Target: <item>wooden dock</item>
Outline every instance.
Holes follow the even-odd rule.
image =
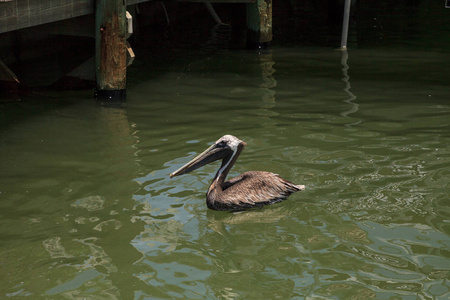
[[[55,34],[87,36],[95,38],[96,42],[96,52],[95,56],[96,68],[97,96],[105,99],[120,98],[125,98],[126,82],[127,53],[132,55],[132,51],[126,40],[129,35],[130,22],[130,16],[125,13],[131,7],[146,2],[155,2],[147,0],[58,0],[42,0],[38,1],[20,0],[0,0],[0,35],[27,28],[45,25],[45,29]],[[176,2],[201,2],[206,4],[212,16],[215,17],[211,3],[246,3],[246,20],[249,43],[258,47],[269,44],[272,39],[272,0],[176,0]],[[0,55],[0,82],[9,81],[19,82],[20,78],[14,74],[2,60]],[[95,26],[81,22],[77,18],[90,15],[95,15]]]
[[[0,0],[0,34],[2,33],[59,21],[73,18],[95,13],[95,0],[78,0],[66,1],[62,0],[58,1],[50,0],[31,1],[27,0]],[[221,3],[244,3],[253,4],[259,1],[261,6],[265,3],[270,3],[273,1],[245,0],[175,0],[178,2]],[[128,0],[125,5],[129,6],[145,2],[152,2],[152,0]]]

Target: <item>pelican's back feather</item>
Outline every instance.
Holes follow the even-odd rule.
[[[212,185],[207,194],[207,201],[208,207],[218,210],[223,210],[238,209],[262,206],[279,202],[285,199],[291,194],[298,191],[304,190],[304,185],[296,185],[280,177],[276,174],[270,172],[256,171],[248,171],[224,183],[222,190],[217,186]]]

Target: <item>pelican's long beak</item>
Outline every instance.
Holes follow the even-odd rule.
[[[228,148],[219,147],[215,142],[214,144],[183,166],[174,172],[169,175],[171,178],[175,176],[182,175],[188,173],[216,160],[222,159],[226,154]]]

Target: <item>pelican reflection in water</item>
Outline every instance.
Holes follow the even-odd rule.
[[[296,185],[282,178],[277,174],[263,171],[250,171],[242,174],[227,181],[225,181],[227,175],[245,146],[246,143],[231,135],[225,135],[218,140],[207,149],[182,167],[171,174],[170,177],[176,176],[188,173],[214,161],[222,159],[222,163],[209,188],[206,195],[208,208],[215,210],[238,210],[255,207],[259,207],[279,202],[286,199],[289,195],[295,192],[305,190],[305,185]]]

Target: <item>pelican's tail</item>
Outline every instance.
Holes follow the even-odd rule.
[[[305,190],[305,185],[295,185],[295,187],[299,190],[297,191],[301,191]]]

